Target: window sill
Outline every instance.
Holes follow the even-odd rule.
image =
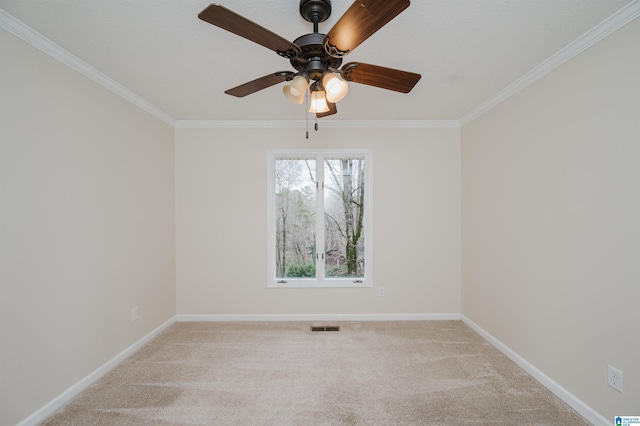
[[[287,280],[282,280],[272,281],[268,283],[268,288],[369,288],[373,287],[372,281],[364,279],[360,280],[323,280],[325,281],[311,280],[289,279]]]

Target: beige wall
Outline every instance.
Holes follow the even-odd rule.
[[[306,140],[303,129],[176,129],[176,182],[177,314],[374,314],[397,313],[460,313],[460,157],[459,129],[339,129],[323,128]],[[366,148],[373,151],[374,286],[385,286],[385,297],[379,297],[377,288],[289,289],[267,288],[266,204],[267,200],[267,149],[286,149]]]
[[[173,316],[175,312],[173,169],[173,132],[172,128],[8,33],[0,29],[0,321],[0,424],[11,425],[22,420]],[[140,319],[132,324],[130,311],[136,304],[139,308]]]
[[[636,20],[463,128],[462,135],[462,234],[463,238],[462,275],[462,313],[591,407],[612,421],[614,416],[640,412],[640,165],[640,20]],[[623,371],[625,388],[622,394],[607,386],[607,363]]]

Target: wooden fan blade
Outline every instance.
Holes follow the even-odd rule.
[[[280,36],[244,17],[220,5],[215,4],[211,4],[197,15],[199,18],[204,21],[261,45],[276,52],[282,56],[289,58],[296,57],[300,52],[300,48],[294,44]]]
[[[332,103],[327,101],[327,104],[329,108],[329,111],[327,112],[320,113],[316,113],[317,118],[321,118],[332,115],[337,113],[337,108],[335,103]]]
[[[295,73],[288,71],[282,71],[267,75],[241,85],[225,91],[225,93],[236,97],[243,97],[264,89],[292,78]]]
[[[329,32],[326,37],[325,48],[330,56],[340,57],[345,56],[373,34],[385,25],[410,5],[410,0],[356,0]]]
[[[345,80],[399,92],[404,93],[409,93],[420,79],[421,75],[415,73],[394,69],[368,64],[352,62],[343,66],[341,70],[341,75]]]

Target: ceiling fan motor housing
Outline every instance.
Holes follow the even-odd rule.
[[[321,78],[323,73],[329,70],[336,71],[340,66],[342,62],[342,58],[334,58],[327,54],[324,48],[324,44],[325,34],[319,33],[312,33],[301,36],[293,42],[300,47],[301,51],[300,55],[290,60],[292,66],[300,72],[308,74],[309,78],[313,80],[317,80]]]

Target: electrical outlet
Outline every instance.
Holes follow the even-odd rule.
[[[132,315],[132,322],[134,322],[138,319],[139,315],[139,311],[137,306],[133,308],[131,313]]]
[[[620,371],[609,365],[608,366],[608,385],[622,393],[623,391],[623,373]]]
[[[379,297],[384,297],[385,293],[384,287],[379,287]]]

